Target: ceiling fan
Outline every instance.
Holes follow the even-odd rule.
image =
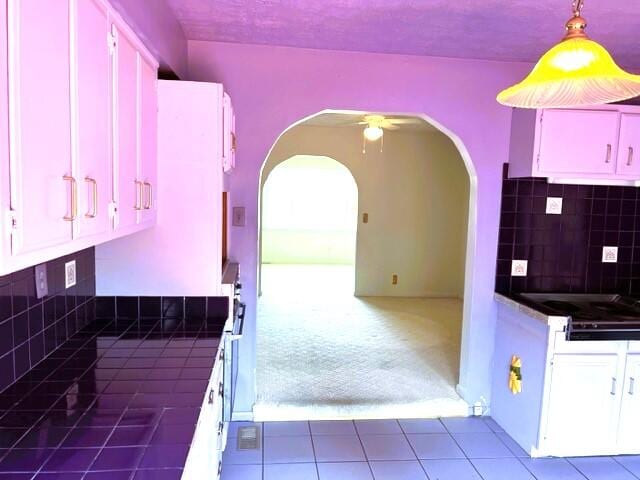
[[[417,118],[390,118],[382,115],[372,114],[370,115],[365,115],[362,121],[355,123],[358,125],[366,125],[363,131],[363,135],[366,140],[373,142],[382,139],[385,130],[397,130],[401,125],[412,124],[419,124],[421,120]]]

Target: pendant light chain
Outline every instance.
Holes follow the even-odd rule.
[[[584,0],[574,0],[573,3],[573,13],[575,17],[581,16],[581,12],[584,5]]]

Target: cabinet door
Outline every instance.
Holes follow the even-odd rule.
[[[116,47],[114,75],[115,95],[114,101],[115,105],[115,147],[116,191],[117,216],[116,229],[125,230],[136,226],[138,219],[138,213],[142,208],[142,184],[138,175],[138,137],[139,133],[138,116],[138,72],[139,66],[138,53],[132,40],[124,30],[115,25],[111,28],[115,34]]]
[[[619,113],[610,111],[568,110],[545,110],[542,117],[537,163],[538,173],[551,176],[558,174],[579,176],[584,174],[605,176],[615,174],[616,170],[619,118]]]
[[[640,115],[636,114],[621,114],[621,120],[619,148],[617,166],[617,173],[623,175],[630,175],[636,177],[640,177]]]
[[[140,156],[141,178],[144,182],[143,209],[141,213],[141,222],[145,224],[151,224],[155,222],[157,209],[157,95],[157,75],[155,67],[147,62],[144,57],[140,55],[140,101],[139,105],[140,125]]]
[[[10,126],[10,158],[11,208],[15,211],[17,223],[12,242],[12,254],[23,254],[69,242],[72,237],[72,222],[64,219],[73,216],[72,197],[75,188],[73,180],[62,178],[71,176],[70,101],[69,81],[70,75],[69,2],[64,0],[8,0],[8,23]]]
[[[549,444],[550,450],[554,455],[577,454],[581,452],[596,452],[615,448],[622,379],[618,379],[618,354],[577,355],[556,355],[553,361],[546,433],[546,440]]]
[[[232,140],[233,132],[232,134],[233,120],[233,110],[230,97],[227,93],[223,93],[223,117],[222,148],[223,172],[229,172],[233,169],[232,160]]]
[[[620,418],[620,426],[618,444],[621,453],[640,453],[640,363],[640,354],[627,354],[627,360],[625,374],[624,388],[622,394],[622,406]]]
[[[112,165],[111,142],[111,56],[107,40],[110,29],[110,25],[106,5],[100,0],[72,0],[77,10],[75,30],[75,80],[72,84],[74,95],[74,132],[76,136],[77,154],[76,167],[79,193],[78,204],[78,236],[82,237],[108,234],[110,227],[108,207],[112,199],[112,180],[111,175]]]

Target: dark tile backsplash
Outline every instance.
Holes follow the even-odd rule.
[[[170,297],[102,296],[96,298],[96,318],[163,318],[218,319],[227,317],[229,308],[228,297]]]
[[[0,277],[0,392],[30,370],[62,344],[71,336],[93,320],[95,289],[95,250],[91,248],[47,262],[47,277],[49,294],[41,299],[36,299],[35,278],[35,267],[31,267],[12,274]],[[71,260],[76,260],[77,282],[75,286],[65,289],[64,264]]]
[[[622,186],[595,186],[548,184],[545,179],[508,179],[505,172],[502,187],[502,200],[496,283],[496,291],[505,294],[528,292],[614,293],[640,295],[640,196],[638,188]],[[545,214],[547,196],[563,198],[562,215]],[[511,263],[514,259],[528,261],[527,277],[511,277]],[[618,263],[602,263],[603,246],[618,247]]]

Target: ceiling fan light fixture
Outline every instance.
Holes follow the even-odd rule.
[[[574,16],[566,23],[566,34],[562,41],[544,54],[531,72],[523,81],[499,93],[496,100],[503,105],[522,108],[552,108],[596,105],[629,99],[640,95],[640,75],[633,75],[621,69],[602,45],[588,38],[585,32],[587,24],[580,14],[583,4],[583,0],[575,0],[574,5]]]
[[[363,133],[366,140],[373,142],[381,139],[384,133],[383,128],[377,126],[369,125],[364,129]]]

